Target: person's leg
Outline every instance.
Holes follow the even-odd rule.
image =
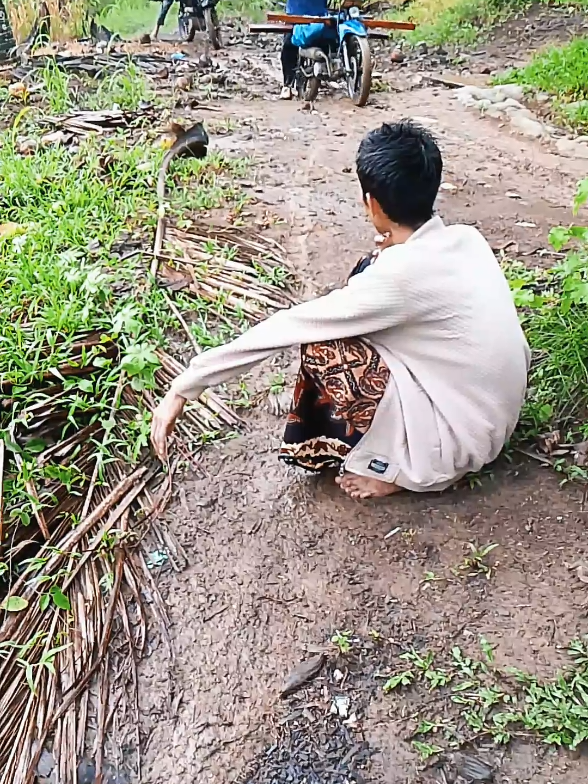
[[[292,34],[288,33],[284,38],[281,54],[281,58],[283,77],[283,87],[281,95],[282,99],[290,99],[293,93],[293,89],[295,85],[296,73],[298,62],[298,48],[292,42]]]
[[[168,13],[175,1],[176,0],[162,0],[160,12],[156,22],[156,24],[151,37],[155,40],[158,38],[159,32],[161,28],[165,23],[166,18]]]
[[[312,471],[319,471],[327,467],[339,467],[370,427],[378,405],[386,389],[390,375],[388,367],[373,348],[359,339],[346,339],[302,346],[300,371],[296,387],[292,409],[288,418],[279,457],[284,461]],[[381,497],[396,492],[399,488],[389,483],[345,473],[337,482],[353,498]]]

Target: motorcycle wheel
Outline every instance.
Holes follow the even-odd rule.
[[[309,102],[314,102],[317,98],[320,86],[320,80],[317,76],[306,77],[302,71],[302,63],[300,63],[296,79],[296,88],[299,99]],[[309,65],[306,61],[304,65],[308,66]]]
[[[207,7],[204,11],[204,19],[208,36],[213,49],[218,50],[221,48],[221,41],[218,17],[215,10]]]
[[[370,94],[372,79],[372,59],[368,39],[364,37],[350,35],[346,40],[347,49],[351,71],[347,79],[348,90],[349,96],[358,107],[364,106],[367,102]]]

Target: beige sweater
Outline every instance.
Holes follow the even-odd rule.
[[[196,399],[205,388],[225,382],[280,350],[296,345],[361,335],[376,348],[391,370],[390,382],[369,431],[347,457],[345,468],[352,473],[379,478],[415,491],[442,490],[467,473],[495,459],[516,425],[525,393],[530,354],[506,280],[487,242],[475,228],[462,225],[447,226],[436,216],[421,228],[406,243],[385,249],[368,269],[350,279],[347,285],[325,296],[276,313],[229,344],[210,350],[195,358],[188,369],[173,382],[173,390],[189,399]]]

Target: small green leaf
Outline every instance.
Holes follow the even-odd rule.
[[[2,604],[0,608],[8,612],[19,612],[27,608],[29,603],[26,599],[16,596],[7,598]]]
[[[57,586],[53,586],[50,590],[50,594],[54,604],[59,608],[70,612],[71,608],[70,602],[67,596]]]
[[[43,594],[40,599],[40,607],[41,611],[45,611],[48,607],[50,602],[50,598],[51,598],[49,594]]]
[[[560,226],[559,226],[551,229],[548,238],[549,242],[557,253],[561,250],[567,244],[570,238],[570,229]]]

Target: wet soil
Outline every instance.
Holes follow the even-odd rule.
[[[165,648],[154,640],[151,655],[142,664],[141,711],[145,744],[142,781],[146,784],[225,784],[385,782],[449,782],[447,771],[422,764],[407,738],[399,697],[384,695],[375,673],[388,662],[372,653],[351,664],[334,660],[328,643],[335,630],[350,630],[367,640],[374,629],[393,644],[395,653],[407,648],[449,650],[453,644],[472,650],[481,634],[496,646],[496,663],[549,677],[563,663],[566,643],[588,630],[586,588],[566,567],[588,554],[588,535],[581,488],[559,486],[558,478],[539,465],[516,460],[494,467],[473,490],[467,485],[441,495],[403,495],[377,502],[354,502],[341,495],[330,477],[310,478],[276,462],[282,423],[262,405],[246,413],[247,431],[231,442],[209,447],[201,460],[206,475],[180,481],[166,520],[189,556],[190,566],[180,575],[159,574],[170,612],[175,660],[170,668]],[[570,205],[576,181],[585,173],[585,162],[559,158],[539,143],[511,136],[506,129],[459,106],[449,89],[424,88],[377,93],[368,108],[356,109],[338,95],[322,97],[313,113],[301,111],[300,104],[237,97],[221,103],[232,130],[213,138],[217,147],[254,158],[254,183],[250,186],[259,208],[282,216],[281,235],[308,297],[343,279],[360,254],[371,248],[373,233],[364,217],[353,172],[354,154],[364,133],[385,120],[415,117],[436,132],[445,158],[445,184],[437,206],[444,219],[475,224],[495,247],[530,264],[545,262],[549,227],[571,221]],[[588,759],[553,752],[528,740],[505,748],[483,747],[479,752],[490,763],[499,784],[579,784],[588,778]],[[468,543],[497,545],[491,579],[423,581],[426,572],[445,577],[462,562]],[[279,698],[284,677],[301,661],[326,645],[330,662],[314,682],[290,698]],[[267,388],[270,376],[280,367],[293,379],[294,351],[261,367],[246,382],[254,389]],[[331,713],[336,687],[335,666],[347,673],[348,716]],[[266,93],[277,93],[278,82],[267,69]]]

